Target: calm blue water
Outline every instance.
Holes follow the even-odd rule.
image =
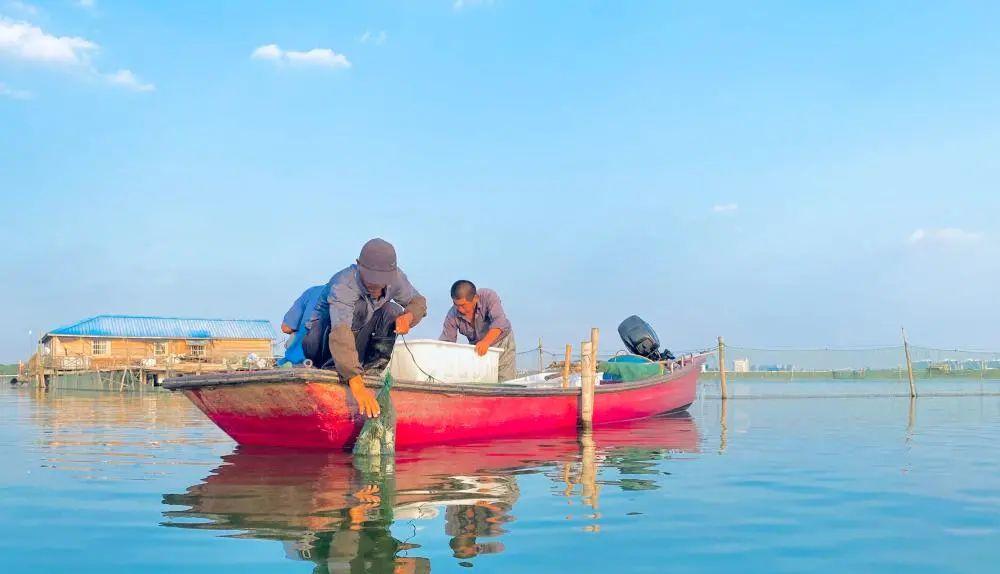
[[[4,572],[68,571],[77,572],[464,572],[468,568],[486,572],[993,572],[1000,557],[1000,396],[920,397],[912,408],[906,398],[746,399],[727,401],[724,425],[721,404],[708,384],[689,416],[654,420],[596,432],[593,446],[582,447],[574,437],[514,440],[420,451],[399,456],[394,468],[356,468],[341,454],[240,450],[181,397],[158,393],[126,394],[0,389],[0,561]],[[845,392],[843,384],[812,384],[816,391]],[[781,383],[760,383],[758,395],[772,395]]]

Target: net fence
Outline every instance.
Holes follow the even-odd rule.
[[[823,378],[866,379],[895,379],[907,376],[906,350],[904,345],[854,348],[821,348],[807,349],[747,347],[736,345],[725,345],[726,371],[736,377],[761,377],[791,375],[801,378],[812,376]],[[914,378],[966,377],[971,378],[1000,378],[1000,352],[978,350],[937,348],[910,344],[909,351]],[[707,360],[706,369],[713,371],[719,370],[718,352]]]
[[[866,379],[883,380],[908,378],[905,345],[838,348],[801,348],[745,346],[737,344],[725,344],[724,349],[727,375],[731,378],[765,379],[770,378]],[[1000,379],[1000,351],[996,351],[909,345],[910,359],[915,379],[959,378]],[[517,368],[523,374],[559,368],[564,361],[565,350],[535,347],[517,352]],[[675,352],[676,355],[706,353],[705,373],[718,375],[719,367],[718,344]],[[599,351],[599,356],[603,361],[623,351],[618,350]],[[579,361],[579,349],[574,347],[570,361]]]

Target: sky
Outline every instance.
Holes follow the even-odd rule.
[[[578,346],[593,325],[602,328],[602,349],[617,348],[616,325],[632,313],[649,320],[667,347],[686,350],[708,347],[721,334],[733,345],[802,347],[895,344],[904,325],[913,343],[1000,350],[1000,311],[995,294],[1000,278],[1000,34],[1000,4],[989,2],[551,2],[459,0],[335,2],[115,2],[110,0],[0,1],[0,363],[27,357],[39,332],[102,313],[278,320],[296,295],[353,262],[365,240],[379,235],[396,244],[400,265],[431,306],[414,337],[437,337],[454,279],[465,278],[500,292],[520,348]]]

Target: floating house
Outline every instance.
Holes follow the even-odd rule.
[[[273,342],[276,334],[268,320],[181,318],[120,315],[98,315],[45,333],[39,342],[43,368],[50,374],[83,371],[139,371],[143,373],[143,383],[149,380],[156,383],[163,374],[178,374],[248,368],[265,368],[273,365]]]

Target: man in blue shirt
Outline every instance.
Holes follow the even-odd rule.
[[[326,298],[327,284],[312,286],[302,293],[295,301],[283,317],[281,331],[291,337],[286,344],[284,358],[279,361],[279,365],[290,364],[302,365],[306,358],[302,344],[308,329],[308,323],[315,318],[319,301]]]
[[[326,284],[311,287],[304,291],[295,301],[286,313],[283,318],[281,326],[281,331],[285,334],[291,335],[302,330],[306,327],[306,323],[312,318],[315,311],[316,305],[320,299],[325,297]]]

